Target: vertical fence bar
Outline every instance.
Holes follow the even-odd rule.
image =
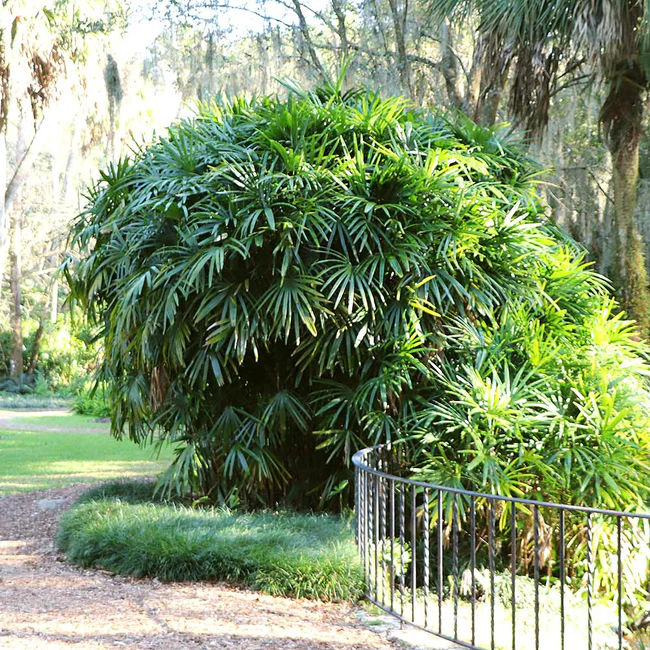
[[[359,521],[360,506],[359,499],[359,485],[360,471],[358,467],[355,467],[354,470],[355,477],[354,486],[354,496],[355,520],[355,542],[357,545],[358,552],[360,553],[360,541],[359,532],[360,528]]]
[[[406,585],[405,582],[405,568],[404,564],[405,542],[405,484],[400,482],[400,503],[399,505],[400,513],[399,517],[400,521],[399,529],[400,527],[400,616],[404,617],[404,594]]]
[[[362,565],[364,573],[364,580],[368,580],[365,574],[365,546],[366,548],[364,533],[365,524],[364,517],[365,512],[364,493],[364,489],[365,473],[361,469],[357,467],[357,483],[358,481],[356,509],[357,517],[357,530],[359,549],[359,559]]]
[[[369,482],[367,473],[364,470],[364,484],[363,488],[364,492],[364,529],[365,527],[364,536],[364,571],[366,582],[369,588],[370,582],[370,578],[368,562],[369,550],[369,537],[368,533],[369,529]]]
[[[593,547],[593,538],[594,538],[592,525],[591,512],[587,513],[587,647],[591,650],[593,646],[593,622],[591,609],[592,605],[594,584]]]
[[[453,596],[454,638],[458,640],[458,605],[459,583],[458,535],[458,529],[459,525],[458,518],[458,495],[454,494],[453,499],[452,522],[452,561],[453,583]]]
[[[379,512],[378,487],[378,476],[373,474],[373,507],[374,539],[374,597],[375,601],[378,601],[379,578]]]
[[[470,505],[470,539],[471,591],[471,643],[475,646],[476,638],[476,581],[475,577],[476,563],[476,510],[475,497],[472,495]]]
[[[539,573],[540,569],[539,564],[539,508],[536,504],[534,507],[534,519],[533,523],[534,539],[534,570],[535,592],[535,650],[539,650]]]
[[[622,538],[622,523],[621,518],[619,515],[617,518],[617,584],[618,600],[617,604],[618,626],[618,646],[619,650],[622,650],[623,635],[622,630],[622,556],[621,552]]]
[[[412,549],[411,572],[411,593],[412,607],[411,618],[412,622],[415,622],[416,616],[416,563],[417,558],[416,529],[416,488],[413,484],[412,488],[411,511],[411,539]]]
[[[390,586],[390,609],[394,611],[395,572],[395,507],[395,479],[390,479],[390,543],[391,561],[389,574]]]
[[[490,581],[490,628],[491,650],[495,650],[495,537],[494,533],[495,523],[495,509],[494,500],[490,498],[489,519],[489,530],[488,534],[489,540],[488,544]]]
[[[512,650],[516,650],[516,582],[517,560],[517,552],[516,548],[517,544],[516,511],[515,503],[511,503],[511,515],[510,519],[511,531],[511,611],[512,641]]]
[[[386,596],[386,574],[387,568],[385,558],[386,560],[387,516],[386,479],[380,477],[381,511],[381,529],[380,533],[381,537],[380,541],[381,557],[381,600],[382,604],[385,604]],[[385,471],[385,457],[382,462],[382,471]]]
[[[429,599],[430,569],[429,531],[429,488],[424,488],[423,505],[424,509],[423,516],[423,567],[424,573],[423,577],[424,587],[424,628],[428,627]]]
[[[565,556],[564,525],[564,511],[563,507],[560,511],[560,650],[564,650],[565,623],[564,608],[564,584],[566,580],[565,571],[565,564],[566,560]]]
[[[443,590],[443,528],[444,524],[443,507],[442,491],[439,490],[437,496],[437,506],[438,526],[437,530],[438,536],[437,552],[438,574],[438,583],[437,587],[438,597],[438,632],[442,634],[442,612]]]

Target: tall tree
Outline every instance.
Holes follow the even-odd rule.
[[[471,12],[479,13],[481,34],[489,35],[505,51],[511,51],[514,63],[510,96],[510,109],[532,134],[541,132],[547,124],[551,97],[561,75],[573,70],[603,81],[608,90],[601,108],[600,119],[613,166],[613,212],[616,254],[612,276],[621,304],[638,322],[642,330],[647,332],[650,325],[650,294],[644,260],[643,245],[636,226],[635,215],[640,140],[647,92],[650,87],[650,2],[645,0],[454,0],[428,0],[433,14],[438,20],[448,19],[465,20]]]

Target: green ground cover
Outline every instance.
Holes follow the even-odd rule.
[[[0,410],[0,496],[18,492],[47,489],[76,483],[108,480],[116,478],[134,478],[154,475],[164,470],[172,458],[171,449],[164,449],[158,457],[151,448],[141,448],[128,440],[118,441],[109,436],[109,426],[89,417],[79,416],[63,411],[16,411]]]
[[[175,504],[140,502],[148,496],[145,491],[130,491],[122,496],[119,489],[97,490],[81,498],[78,504],[61,517],[57,542],[69,561],[87,567],[98,567],[124,575],[159,578],[164,581],[227,581],[245,585],[272,595],[311,598],[331,601],[356,600],[363,594],[364,584],[350,520],[339,516],[274,512],[236,513],[219,508],[195,509]]]

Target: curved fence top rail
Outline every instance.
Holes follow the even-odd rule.
[[[375,468],[366,463],[367,457],[374,453],[379,453],[384,450],[394,450],[395,446],[385,445],[379,445],[361,450],[353,454],[352,461],[354,466],[366,472],[383,478],[418,487],[471,497],[541,507],[545,507],[563,510],[620,517],[634,518],[650,520],[650,513],[638,513],[557,503],[478,492],[434,484],[393,475]]]

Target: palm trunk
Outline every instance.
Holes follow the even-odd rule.
[[[650,294],[644,258],[644,247],[635,222],[639,155],[639,143],[642,130],[643,104],[646,80],[638,66],[634,65],[610,82],[610,91],[601,111],[601,117],[607,137],[608,146],[612,157],[614,206],[613,215],[616,253],[613,280],[620,303],[630,316],[636,319],[643,334],[647,335],[650,324]]]

